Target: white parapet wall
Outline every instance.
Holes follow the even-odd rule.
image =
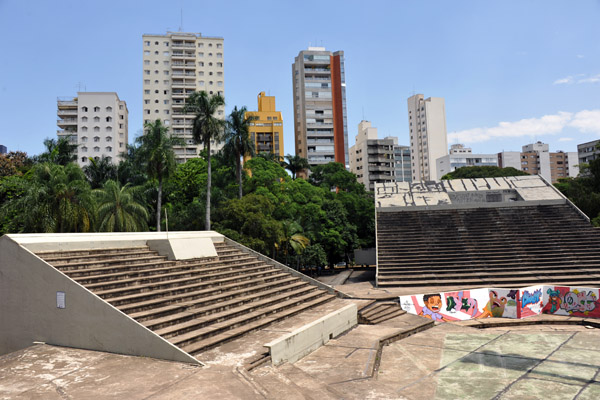
[[[356,304],[350,304],[342,308],[291,332],[265,345],[269,349],[273,365],[278,365],[284,362],[288,362],[293,363],[325,344],[331,339],[347,331],[357,325],[357,308]]]

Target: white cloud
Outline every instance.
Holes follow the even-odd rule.
[[[576,82],[579,83],[596,83],[600,82],[600,74],[598,74],[596,75],[590,76],[586,78],[580,79]]]
[[[560,142],[566,142],[573,141],[574,139],[570,137],[562,137],[557,140]]]
[[[600,109],[598,110],[583,110],[577,113],[561,112],[551,115],[546,115],[539,118],[532,118],[511,122],[500,122],[496,127],[490,127],[476,128],[450,133],[448,136],[449,141],[468,144],[471,143],[483,142],[495,139],[518,137],[534,137],[544,135],[553,135],[561,133],[566,128],[573,128],[586,133],[592,132],[600,133]],[[560,141],[565,141],[570,140],[570,138],[561,138]]]
[[[576,57],[580,59],[586,58],[585,57],[585,56],[581,54],[576,55]]]
[[[554,85],[563,84],[569,84],[573,82],[573,77],[571,76],[569,76],[567,77],[555,80],[553,83]]]
[[[579,83],[577,84],[592,83],[596,83],[600,82],[600,74],[592,75],[582,74],[578,74],[574,76],[569,76],[555,80],[553,83],[555,85]]]

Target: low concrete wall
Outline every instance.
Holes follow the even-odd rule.
[[[6,354],[32,345],[35,341],[62,346],[110,352],[129,355],[150,357],[181,362],[198,363],[196,359],[157,335],[48,264],[6,234],[0,240],[0,336],[0,354]],[[32,235],[25,238],[33,248],[49,248]],[[69,243],[56,241],[54,245],[64,248]],[[55,235],[45,235],[50,242]],[[126,245],[131,245],[131,241],[127,241]]]
[[[164,239],[158,239],[148,240],[147,243],[150,249],[157,251],[160,255],[165,256],[170,260],[184,260],[198,258],[217,257],[218,255],[211,237],[177,238],[170,238]]]
[[[357,325],[357,308],[356,304],[350,304],[342,308],[296,330],[265,345],[269,349],[273,365],[278,365],[284,362],[288,362],[293,363],[325,344],[331,339],[347,331]]]

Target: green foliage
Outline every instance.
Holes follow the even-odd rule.
[[[302,157],[298,155],[293,155],[289,155],[289,154],[285,156],[286,161],[283,164],[286,169],[290,171],[292,175],[292,179],[296,179],[297,174],[301,172],[310,170],[310,166],[307,159]]]
[[[44,163],[52,163],[62,165],[66,165],[76,160],[77,155],[76,154],[77,145],[70,142],[68,138],[63,137],[56,139],[52,139],[48,138],[44,140],[44,146],[46,147],[46,151],[39,156],[37,161]]]
[[[263,187],[271,190],[283,181],[290,180],[289,176],[285,171],[285,170],[279,163],[260,157],[256,157],[245,162],[245,168],[251,171],[252,176],[246,181],[245,193],[250,193],[254,192],[259,188]]]
[[[109,180],[104,183],[102,188],[93,190],[96,198],[97,204],[98,231],[107,232],[130,232],[147,231],[147,225],[148,213],[143,204],[141,204],[135,199],[134,194],[135,189],[128,184],[122,187],[119,183],[113,180]]]
[[[26,153],[18,151],[12,151],[7,154],[0,154],[0,178],[2,177],[16,175],[21,175],[28,170],[31,166],[31,162]]]
[[[249,156],[251,157],[255,155],[255,146],[249,135],[249,121],[245,118],[246,110],[245,106],[238,110],[237,105],[232,111],[226,122],[225,139],[225,144],[222,151],[229,154],[235,160],[236,170],[236,175],[239,189],[238,196],[241,199],[243,194],[242,179],[242,167],[241,158],[244,156]]]
[[[363,185],[357,181],[356,175],[346,170],[342,163],[333,162],[328,164],[318,165],[312,168],[312,172],[309,178],[309,182],[314,185],[319,186],[327,190],[334,191],[347,191],[355,193],[359,193],[364,192],[364,185]]]
[[[485,178],[517,176],[524,176],[529,174],[523,171],[518,170],[512,167],[501,168],[494,166],[469,166],[459,168],[454,171],[444,175],[441,179],[447,180],[456,179]]]
[[[574,178],[564,178],[558,180],[560,182],[553,184],[584,213],[589,217],[594,226],[600,226],[600,158],[592,161],[588,164],[580,165],[580,173],[578,177]]]
[[[99,161],[91,157],[89,159],[89,164],[83,167],[83,170],[93,190],[102,186],[109,180],[113,180],[117,179],[117,167],[111,163],[108,158],[103,156]]]

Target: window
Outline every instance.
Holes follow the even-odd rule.
[[[157,41],[156,40],[154,44],[156,45],[159,45],[159,42]]]
[[[149,65],[150,63],[150,61],[148,60],[144,60],[144,65]]]
[[[83,106],[82,109],[83,112],[87,112],[88,111],[88,107]]]
[[[164,80],[163,83],[165,85],[169,85],[170,81],[168,80]]]
[[[148,115],[150,114],[150,110],[144,110],[144,113]]]
[[[223,56],[223,54],[221,53],[217,53],[217,58],[222,58]]]
[[[209,85],[213,85],[213,81],[209,81]]]
[[[99,122],[100,120],[101,119],[97,116],[94,117],[94,122]]]
[[[150,84],[150,80],[144,80],[144,84]]]
[[[158,74],[160,72],[157,70],[155,70],[155,74]]]
[[[155,110],[155,113],[159,113],[159,110]]]
[[[83,117],[82,118],[82,122],[87,122],[88,120],[89,119],[85,116]]]
[[[169,104],[169,100],[164,100],[164,104]]]
[[[81,162],[84,163],[88,160],[87,159],[86,157],[81,157]]]
[[[217,76],[222,77],[223,76],[223,72],[219,72],[221,71],[217,72]]]
[[[144,70],[144,72],[147,76],[148,75],[150,74],[150,70]]]
[[[150,100],[146,100],[148,99],[144,100],[144,104],[149,104],[150,102]]]
[[[210,61],[208,64],[209,67],[212,67],[213,65],[212,61],[211,63]]]
[[[163,62],[164,66],[168,66],[169,65],[169,61],[165,61]]]
[[[219,62],[217,63],[217,67],[223,67],[223,63]]]
[[[167,116],[170,112],[170,110],[164,110],[164,114],[167,114]]]
[[[105,140],[108,142],[111,142],[112,141],[112,137],[111,136],[107,136]]]
[[[84,146],[81,148],[82,152],[87,152],[88,148],[85,146]]]
[[[96,136],[92,139],[94,139],[94,142],[99,142],[100,141],[100,137]]]
[[[213,72],[209,72],[209,76],[212,76],[213,74]]]
[[[94,112],[99,112],[100,111],[100,107],[96,106],[95,108],[94,106]]]
[[[119,123],[119,129],[122,129],[123,128],[123,124],[121,123]]]
[[[200,62],[198,63],[200,67],[204,67],[204,62]]]
[[[88,140],[87,136],[83,136],[82,138],[81,136],[81,140],[83,143],[87,142],[87,138]]]
[[[214,55],[211,53],[209,53],[208,56],[211,57]]]
[[[112,117],[108,116],[110,117],[106,117],[106,122],[112,122]]]
[[[163,53],[164,56],[169,56],[169,51],[166,51],[164,52]],[[157,54],[159,53],[157,52],[156,52]]]
[[[95,147],[94,148],[94,152],[99,152],[100,150],[101,149],[97,146]]]
[[[166,47],[170,46],[169,45],[169,42],[163,42]]]
[[[204,81],[199,81],[198,84],[199,82],[199,86],[204,86]]]
[[[211,47],[213,46],[212,43],[209,43],[208,46]]]
[[[112,152],[112,147],[110,146],[108,146],[105,148],[107,152]]]
[[[199,71],[198,74],[200,76],[204,76],[204,72],[203,71]]]
[[[150,41],[146,41],[144,42],[145,46],[150,46]]]
[[[83,126],[81,130],[84,132],[85,132],[89,129],[85,126]]]
[[[164,75],[169,75],[169,71],[168,70],[164,70]]]
[[[203,52],[199,52],[198,55],[200,57],[204,57],[204,53]]]
[[[222,48],[222,44],[221,43],[217,43],[216,46],[218,48]]]

